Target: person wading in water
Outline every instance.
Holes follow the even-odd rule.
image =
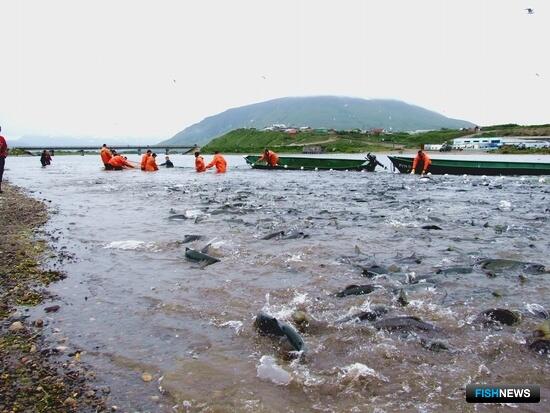
[[[198,151],[194,153],[195,159],[195,166],[196,172],[204,172],[206,171],[206,167],[204,159],[200,154]]]
[[[113,168],[112,167],[109,163],[110,160],[113,156],[113,154],[106,144],[103,144],[103,145],[100,151],[100,155],[103,163],[106,170],[110,170]]]
[[[205,168],[208,169],[214,166],[215,166],[216,170],[216,173],[225,173],[227,169],[227,163],[223,156],[218,152],[220,151],[214,151],[214,156],[212,160]]]
[[[43,150],[40,161],[43,168],[51,164],[51,160],[52,160],[51,156],[48,150]]]
[[[148,161],[148,158],[151,156],[152,152],[150,149],[148,149],[141,159],[141,170],[144,171],[146,170],[146,166]]]

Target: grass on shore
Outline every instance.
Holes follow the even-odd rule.
[[[512,146],[504,146],[495,151],[491,153],[504,154],[513,154],[530,155],[539,154],[546,155],[550,155],[550,148],[524,148],[524,149]]]

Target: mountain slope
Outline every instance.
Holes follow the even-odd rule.
[[[237,128],[262,128],[276,124],[283,124],[296,127],[305,126],[316,128],[332,128],[340,130],[382,128],[395,131],[417,130],[470,127],[471,123],[461,120],[451,119],[432,111],[396,100],[384,100],[378,99],[368,100],[356,98],[327,96],[315,97],[289,97],[272,100],[231,109],[207,118],[185,129],[163,143],[174,144],[204,145],[214,138]]]

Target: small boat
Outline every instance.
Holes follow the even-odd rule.
[[[250,155],[245,157],[246,162],[253,168],[258,169],[276,169],[299,170],[366,170],[366,160],[356,159],[321,158],[315,157],[292,157],[280,156],[278,165],[273,167],[268,165],[264,162],[256,163],[260,156]]]
[[[528,162],[493,161],[446,159],[431,159],[431,165],[428,172],[433,174],[470,175],[550,175],[550,163]],[[404,157],[388,156],[393,165],[402,173],[409,173],[412,168],[413,158]]]

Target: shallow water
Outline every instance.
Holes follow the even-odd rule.
[[[230,172],[222,176],[211,173],[196,175],[190,156],[172,156],[175,165],[187,167],[150,174],[139,171],[107,172],[100,169],[98,156],[55,157],[51,168],[41,169],[37,158],[8,158],[6,178],[30,191],[34,197],[51,201],[52,216],[44,235],[66,256],[62,265],[69,278],[51,287],[63,309],[47,318],[39,308],[35,313],[49,321],[53,339],[86,351],[82,357],[112,389],[112,402],[127,411],[171,411],[176,402],[180,411],[423,411],[496,411],[494,407],[465,404],[464,389],[467,383],[516,384],[541,384],[543,400],[539,405],[500,408],[518,411],[548,411],[550,358],[530,351],[525,341],[541,320],[529,315],[525,305],[537,303],[550,310],[550,274],[530,274],[519,268],[497,268],[489,277],[476,262],[482,258],[509,259],[550,265],[550,179],[542,183],[538,177],[476,177],[434,176],[432,180],[390,173],[269,171],[250,170],[240,157],[229,156]],[[287,353],[285,343],[258,335],[253,326],[254,316],[262,310],[291,323],[294,310],[304,310],[315,320],[303,336],[309,350],[299,358]],[[387,317],[412,314],[442,330],[434,333],[392,333],[376,330],[370,321],[335,323],[340,319],[378,303],[388,307]],[[523,312],[521,324],[488,329],[473,322],[482,310],[499,307]],[[205,267],[184,259],[185,247],[201,248],[211,241],[210,253],[222,261]],[[332,295],[351,284],[374,284],[378,287],[372,294],[339,298]],[[392,267],[392,274],[366,279],[358,266],[371,263]],[[266,235],[280,230],[305,232],[308,238],[261,240]],[[444,341],[450,350],[435,352],[422,346],[422,341]],[[438,268],[471,267],[470,273],[435,274]],[[410,304],[403,308],[397,301],[397,291],[405,288]],[[205,239],[185,244],[180,243],[187,234],[202,234]],[[144,370],[155,376],[150,384],[140,380]],[[189,219],[168,220],[174,214],[188,215]],[[428,282],[410,285],[406,283],[427,277]],[[442,230],[424,230],[424,225],[437,225]]]

